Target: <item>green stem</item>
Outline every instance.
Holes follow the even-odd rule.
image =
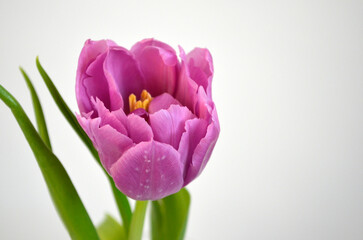
[[[145,215],[147,207],[148,201],[136,201],[136,204],[134,212],[132,216],[130,228],[129,233],[129,240],[140,240],[142,236],[142,234],[144,222]]]

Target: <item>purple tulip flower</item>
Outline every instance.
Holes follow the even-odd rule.
[[[86,41],[79,58],[76,82],[76,96],[81,115],[77,115],[78,121],[90,138],[98,152],[103,166],[112,177],[118,189],[126,195],[137,200],[157,200],[177,192],[192,181],[202,172],[208,161],[218,138],[220,130],[216,109],[212,99],[211,88],[213,73],[213,64],[211,55],[207,49],[196,48],[186,55],[183,49],[179,46],[181,62],[177,58],[176,52],[168,44],[152,39],[146,39],[137,43],[129,50],[119,46],[111,40]]]

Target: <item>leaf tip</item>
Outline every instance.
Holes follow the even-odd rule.
[[[42,68],[39,60],[39,56],[36,56],[36,65],[38,68]]]
[[[23,70],[22,66],[19,66],[19,69],[23,76],[25,77],[26,73],[24,69]]]

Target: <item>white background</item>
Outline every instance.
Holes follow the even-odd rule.
[[[209,48],[214,58],[215,74],[213,85],[213,96],[217,107],[221,125],[220,138],[208,166],[200,177],[189,186],[192,202],[187,238],[191,240],[208,239],[275,239],[279,240],[320,239],[362,239],[363,231],[363,1],[179,1],[52,1],[46,0],[16,1],[0,0],[0,83],[17,97],[30,117],[34,120],[29,93],[18,69],[19,64],[24,67],[32,79],[41,98],[54,150],[66,168],[94,222],[99,224],[105,212],[118,216],[109,186],[103,173],[60,113],[36,70],[35,59],[37,55],[72,110],[77,111],[74,89],[78,56],[85,40],[109,38],[128,48],[134,43],[146,37],[154,37],[176,48],[180,44],[188,52],[196,46]],[[68,235],[54,209],[41,174],[31,151],[10,111],[0,101],[0,239],[69,239]]]

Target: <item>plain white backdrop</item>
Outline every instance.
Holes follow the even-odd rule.
[[[42,102],[54,150],[71,177],[93,221],[98,224],[107,212],[119,218],[106,177],[58,110],[35,68],[35,58],[38,54],[41,62],[73,111],[77,111],[74,87],[78,56],[85,40],[109,38],[128,48],[143,38],[154,37],[176,47],[181,44],[187,52],[197,46],[209,48],[214,59],[215,73],[213,85],[213,95],[218,111],[221,127],[220,138],[210,161],[202,175],[187,187],[193,196],[187,234],[187,239],[305,240],[336,239],[355,240],[362,239],[363,231],[363,1],[112,1],[10,1],[0,0],[0,83],[16,96],[32,120],[34,120],[29,93],[18,69],[19,65],[23,66],[33,80]],[[0,239],[70,239],[53,206],[41,174],[29,147],[10,111],[0,101]]]

